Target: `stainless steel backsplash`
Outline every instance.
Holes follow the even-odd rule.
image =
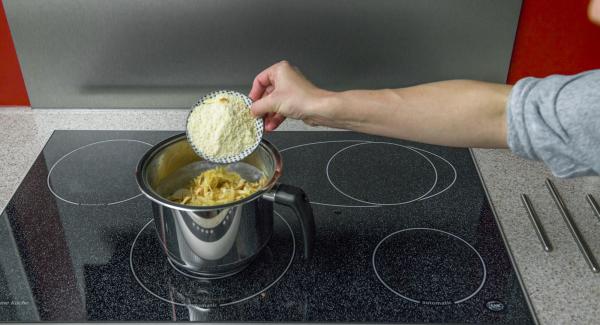
[[[521,4],[521,0],[314,0],[306,1],[238,0],[3,0],[30,98],[32,107],[189,107],[201,95],[214,89],[233,89],[248,91],[254,76],[264,68],[279,60],[286,59],[296,65],[319,86],[332,89],[399,87],[423,82],[455,78],[471,78],[504,83],[507,74]]]

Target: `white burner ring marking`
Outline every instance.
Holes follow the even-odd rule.
[[[105,140],[92,143],[83,146],[71,151],[63,156],[54,163],[51,167],[48,173],[47,180],[47,186],[51,193],[57,198],[67,203],[75,205],[84,206],[108,206],[117,204],[132,200],[142,195],[142,192],[132,197],[122,200],[113,202],[105,203],[85,203],[75,202],[65,199],[55,192],[51,185],[50,181],[50,177],[54,169],[59,163],[70,155],[78,151],[94,145],[103,143],[112,142],[135,142],[144,144],[152,147],[153,145],[144,141],[128,139],[113,139],[109,140]]]
[[[346,147],[334,153],[327,163],[326,168],[326,175],[329,182],[339,193],[349,198],[362,203],[371,204],[377,206],[394,206],[408,204],[417,201],[431,193],[437,184],[438,178],[438,174],[437,169],[430,159],[420,152],[416,150],[411,147],[395,143],[387,142],[375,142],[369,141],[367,142],[354,144]],[[433,169],[435,175],[433,184],[429,190],[420,196],[414,199],[402,202],[390,203],[377,203],[359,199],[352,196],[346,193],[336,186],[331,179],[329,172],[330,167],[331,163],[335,158],[339,154],[344,151],[350,148],[368,144],[383,144],[396,146],[404,148],[412,151],[416,153],[425,159]]]
[[[289,147],[279,151],[282,153],[286,151],[307,146],[320,144],[335,143],[368,143],[368,141],[358,140],[333,140],[329,141],[321,141],[306,143]],[[319,202],[310,200],[310,203],[316,205],[335,207],[348,208],[379,208],[382,206],[376,205],[353,205],[335,204]]]
[[[389,238],[399,233],[408,231],[421,230],[432,231],[442,233],[450,236],[459,240],[468,246],[472,250],[476,253],[480,260],[483,271],[483,274],[481,282],[479,286],[473,293],[466,297],[453,301],[454,304],[458,304],[470,299],[476,295],[483,287],[486,281],[487,277],[487,270],[486,265],[482,257],[479,253],[473,246],[463,239],[451,233],[444,231],[436,229],[430,228],[409,228],[401,230],[392,233],[383,238],[376,246],[372,255],[372,265],[376,276],[381,283],[389,290],[398,296],[412,302],[417,303],[421,303],[421,301],[406,296],[401,294],[389,286],[381,277],[378,271],[376,266],[375,259],[377,251],[383,242]]]
[[[449,185],[440,191],[435,193],[419,199],[420,201],[428,199],[438,195],[446,191],[454,185],[457,179],[457,171],[453,164],[452,164],[446,159],[437,154],[431,152],[420,148],[414,147],[409,147],[429,154],[430,154],[437,157],[442,160],[452,168],[453,172],[453,179]]]
[[[439,155],[423,149],[415,147],[410,147],[410,148],[424,152],[430,154],[439,158],[449,165],[453,171],[453,179],[451,183],[446,187],[440,191],[430,195],[423,197],[418,200],[421,201],[434,197],[446,191],[452,187],[455,183],[457,179],[457,172],[455,166],[446,159]],[[313,142],[296,145],[280,150],[282,153],[286,151],[307,146],[320,144],[333,143],[371,143],[371,141],[363,140],[357,140],[347,139],[345,140],[339,140],[323,141]],[[335,207],[348,208],[380,208],[380,205],[353,205],[335,204],[319,202],[315,201],[311,201],[310,203],[316,205]]]
[[[281,274],[271,283],[261,290],[247,297],[235,301],[219,304],[219,306],[227,306],[237,304],[252,299],[268,290],[283,278],[291,266],[295,256],[296,246],[295,236],[291,227],[289,224],[278,212],[274,211],[274,212],[284,223],[287,227],[292,237],[292,253],[289,262]],[[136,236],[132,244],[129,255],[130,269],[134,277],[140,286],[148,293],[162,301],[180,306],[187,307],[188,305],[162,297],[146,287],[138,277],[133,264],[133,253],[136,242],[141,234],[154,220],[151,220],[145,224]]]

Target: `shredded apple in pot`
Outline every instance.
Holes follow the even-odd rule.
[[[263,177],[256,182],[249,182],[244,179],[237,173],[225,169],[225,167],[217,167],[205,171],[193,179],[188,188],[183,188],[174,192],[168,199],[174,202],[194,206],[209,206],[226,204],[237,201],[249,196],[257,191],[264,186],[267,178]]]

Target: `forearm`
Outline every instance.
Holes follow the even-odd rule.
[[[506,104],[511,86],[473,81],[454,80],[425,84],[401,89],[372,91],[364,90],[330,93],[327,102],[329,113],[327,125],[367,133],[433,144],[464,147],[507,147],[506,136]]]

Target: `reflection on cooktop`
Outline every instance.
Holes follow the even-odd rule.
[[[284,276],[294,259],[296,245],[294,235],[290,226],[283,217],[279,216],[275,220],[275,233],[269,244],[249,266],[238,274],[222,279],[204,279],[177,269],[165,256],[156,236],[153,221],[149,221],[140,231],[133,242],[130,254],[130,265],[133,276],[148,293],[163,301],[181,306],[193,306],[199,308],[209,308],[222,307],[240,303],[253,298],[261,299],[267,295],[270,288],[276,286],[277,282]]]

